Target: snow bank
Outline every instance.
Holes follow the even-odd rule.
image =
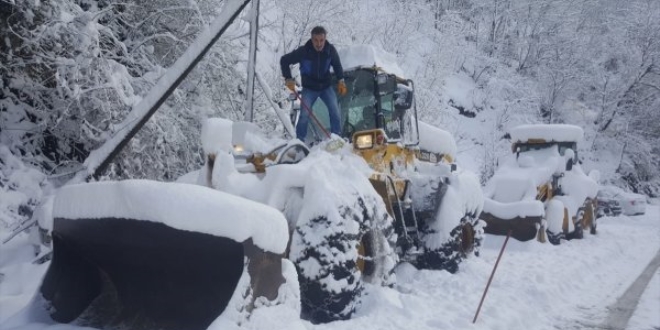
[[[525,200],[508,203],[503,203],[487,198],[484,202],[483,211],[491,214],[500,219],[512,219],[518,217],[524,218],[526,217],[543,216],[545,212],[543,203],[536,200]]]
[[[287,142],[283,139],[267,137],[255,123],[240,121],[234,122],[230,120],[222,118],[207,118],[202,124],[201,138],[202,146],[206,154],[215,154],[221,151],[238,155],[250,154],[256,152],[267,153],[276,147]]]
[[[273,147],[273,145],[281,142],[267,139],[261,132],[260,128],[255,124],[251,122],[245,122],[242,121],[238,122],[234,122],[232,128],[232,144],[237,147],[240,147],[242,150],[235,148],[234,153],[247,152],[260,152],[264,153],[269,152]]]
[[[253,294],[250,286],[251,278],[246,267],[225,310],[206,330],[250,329],[259,330],[280,329],[301,330],[305,329],[300,318],[301,305],[300,300],[300,291],[297,272],[292,262],[287,259],[282,259],[282,274],[286,282],[279,287],[277,299],[270,301],[261,296],[254,302],[255,308],[249,313],[244,306],[249,305]]]
[[[400,78],[404,78],[403,70],[397,64],[396,56],[383,50],[375,48],[374,46],[368,45],[356,45],[339,49],[338,52],[342,65],[345,70],[361,67],[371,67],[376,66],[378,67],[387,73],[396,75]]]
[[[26,220],[34,207],[44,195],[44,189],[49,187],[44,174],[34,169],[25,166],[20,159],[14,156],[6,146],[0,144],[0,229],[5,228],[15,228],[22,222]]]
[[[547,229],[554,233],[559,233],[563,231],[562,227],[564,216],[564,207],[566,206],[559,198],[555,198],[547,202],[546,211],[546,221]],[[572,226],[572,221],[568,221],[568,224]]]
[[[561,158],[557,147],[553,146],[542,150],[533,150],[523,153],[518,157],[514,154],[509,155],[505,158],[495,174],[487,184],[484,189],[484,193],[487,197],[503,203],[512,202],[527,199],[535,199],[537,193],[536,189],[539,185],[544,184],[550,181],[553,175],[562,164]]]
[[[420,140],[419,147],[424,150],[451,156],[455,161],[457,152],[457,145],[451,133],[426,123],[419,121],[419,132]]]
[[[229,120],[220,118],[210,118],[205,120],[202,126],[201,137],[202,147],[206,154],[214,154],[221,151],[230,152],[234,151],[232,142],[233,136],[233,122]]]
[[[288,239],[288,231],[286,221],[280,212],[268,206],[218,191],[195,185],[176,183],[167,183],[143,180],[130,180],[128,181],[90,183],[67,186],[60,189],[55,198],[52,214],[54,218],[78,219],[123,218],[159,222],[176,229],[199,232],[225,237],[242,242],[252,237],[254,244],[265,250],[277,253],[284,253]]]
[[[440,249],[451,237],[451,231],[460,224],[460,221],[466,216],[473,216],[478,217],[482,210],[484,205],[484,200],[478,178],[474,173],[461,170],[450,175],[450,183],[447,187],[447,190],[439,206],[439,210],[435,216],[435,221],[430,222],[428,225],[430,229],[428,234],[426,234],[424,243],[427,248],[432,249]]]
[[[577,126],[565,124],[534,124],[530,125],[523,125],[513,128],[510,132],[512,143],[521,142],[525,142],[531,139],[542,139],[546,142],[578,142],[582,140],[584,135],[583,129]]]
[[[576,214],[578,208],[582,206],[582,202],[588,198],[595,198],[599,188],[597,182],[592,179],[588,176],[584,174],[583,170],[579,164],[574,164],[572,170],[564,173],[564,176],[561,180],[563,192],[575,201],[579,201],[578,205],[573,205],[574,208],[568,208],[572,215]]]

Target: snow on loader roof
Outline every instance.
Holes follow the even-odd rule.
[[[354,69],[360,67],[371,67],[376,66],[388,73],[393,74],[400,78],[405,79],[402,69],[398,66],[395,55],[369,45],[356,45],[348,47],[338,49],[338,52],[344,70]]]
[[[219,191],[196,185],[139,180],[89,183],[62,187],[56,196],[53,207],[53,218],[80,219],[98,219],[102,218],[137,219],[162,223],[174,229],[199,232],[232,239],[239,243],[252,238],[255,245],[267,251],[283,254],[288,240],[288,228],[284,216],[277,210],[266,205]],[[223,220],[231,217],[231,221]]]
[[[547,142],[577,142],[581,141],[584,135],[583,129],[577,126],[565,124],[531,124],[529,125],[522,125],[511,129],[510,134],[512,143],[527,142],[531,139],[541,139]]]
[[[438,153],[445,155],[449,155],[452,159],[456,159],[457,148],[456,143],[451,133],[426,123],[420,121],[418,122],[420,139],[419,146],[422,150]]]

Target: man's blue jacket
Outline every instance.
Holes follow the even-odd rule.
[[[300,71],[302,78],[302,87],[317,91],[323,90],[329,87],[332,83],[330,71],[331,65],[337,79],[343,79],[343,69],[337,52],[334,46],[326,40],[323,50],[318,53],[314,48],[311,39],[302,46],[289,53],[282,56],[280,62],[282,73],[285,79],[292,79],[290,65],[300,63]]]

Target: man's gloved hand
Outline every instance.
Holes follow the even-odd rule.
[[[293,92],[296,92],[296,83],[294,79],[286,79],[285,82],[286,87]]]
[[[347,88],[343,79],[340,79],[338,83],[337,89],[340,96],[344,96],[347,92]]]

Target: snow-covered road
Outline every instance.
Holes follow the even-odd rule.
[[[650,280],[652,279],[654,274],[658,269],[660,265],[660,250],[655,256],[640,275],[630,286],[622,296],[617,299],[616,303],[609,307],[610,312],[606,321],[602,326],[604,329],[618,329],[622,330],[626,329],[628,323],[640,300],[642,295],[649,285]]]
[[[393,288],[371,287],[362,307],[353,319],[321,325],[313,325],[303,321],[291,327],[314,329],[503,329],[605,329],[612,311],[610,309],[640,275],[660,250],[660,211],[658,206],[649,205],[646,215],[633,217],[600,218],[598,236],[588,235],[583,240],[565,241],[559,246],[529,242],[509,241],[477,321],[471,324],[481,296],[504,239],[500,237],[487,236],[480,258],[472,258],[464,263],[459,273],[452,275],[443,271],[419,271],[408,265],[400,265],[397,274],[397,285]],[[0,284],[0,325],[25,304],[36,289],[40,278],[46,268],[29,264],[31,248],[20,238],[2,247],[0,253],[0,273],[6,274]],[[629,330],[660,328],[660,272],[656,270],[627,326]],[[42,329],[54,327],[44,325]]]
[[[660,249],[660,214],[657,206],[650,206],[645,216],[606,218],[600,219],[598,236],[587,235],[583,240],[565,241],[559,246],[510,240],[499,265],[478,319],[474,325],[472,321],[484,288],[503,242],[504,238],[488,236],[480,258],[469,259],[457,275],[451,275],[445,272],[418,271],[405,266],[398,272],[398,289],[375,288],[356,318],[348,321],[310,327],[314,329],[353,329],[357,328],[384,329],[602,329],[611,313],[609,309],[638,277]],[[633,316],[632,329],[652,329],[660,327],[660,294],[657,283],[651,283],[637,309],[646,312],[640,317]]]

